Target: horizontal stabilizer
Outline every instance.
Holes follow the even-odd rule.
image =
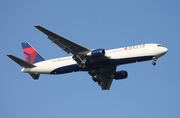
[[[19,58],[12,55],[6,55],[14,61],[21,66],[25,68],[31,68],[36,67],[36,66],[25,61]]]
[[[33,73],[29,73],[34,80],[38,80],[39,78],[40,74]]]

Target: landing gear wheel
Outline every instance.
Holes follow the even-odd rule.
[[[99,86],[101,86],[101,82],[102,83],[100,79],[97,80],[99,81],[97,81]]]
[[[101,85],[101,79],[100,79],[96,77],[92,77],[92,79],[93,81],[99,83],[97,84]]]
[[[152,63],[155,67],[156,64],[157,63],[153,61]]]
[[[82,68],[83,65],[81,64],[79,64],[79,68]]]
[[[95,82],[97,82],[97,78],[95,77],[94,77],[91,79]]]
[[[154,65],[155,67],[156,63],[156,62],[158,58],[157,57],[153,57],[153,60],[152,65]]]
[[[85,64],[81,63],[80,65],[79,63],[79,68],[85,68]]]

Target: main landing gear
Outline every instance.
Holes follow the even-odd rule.
[[[97,82],[100,86],[101,84],[102,83],[100,78],[97,76],[97,72],[93,70],[94,71],[88,71],[88,74],[92,76],[92,80],[95,82]]]
[[[92,79],[93,81],[98,83],[98,85],[101,85],[101,79],[97,77],[92,77]]]
[[[97,77],[92,77],[92,79],[93,81],[98,83],[100,86],[101,83],[101,79]]]
[[[85,68],[86,66],[89,62],[86,58],[80,57],[79,55],[75,55],[72,57],[78,64],[80,69],[81,68]]]
[[[153,57],[153,60],[152,65],[154,65],[155,67],[156,63],[156,62],[158,58],[157,57]]]

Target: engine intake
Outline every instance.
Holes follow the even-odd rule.
[[[118,71],[114,73],[115,74],[111,76],[111,78],[116,80],[125,79],[128,77],[128,72],[123,70],[119,71]]]
[[[97,49],[93,50],[91,52],[87,53],[87,56],[98,57],[104,56],[105,54],[105,50],[103,49]]]

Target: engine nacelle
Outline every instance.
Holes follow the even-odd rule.
[[[111,78],[116,80],[125,79],[128,77],[128,72],[126,71],[120,70],[122,71],[118,71],[114,73],[115,74],[111,76]]]
[[[87,56],[98,57],[104,56],[105,54],[105,50],[103,49],[97,49],[93,50],[91,52],[87,53]]]

